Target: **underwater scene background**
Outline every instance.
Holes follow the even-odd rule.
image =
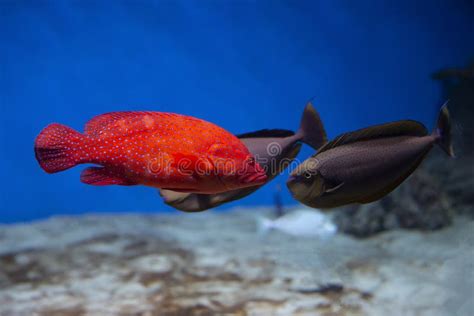
[[[0,315],[469,315],[474,314],[474,141],[474,6],[471,1],[135,1],[4,1],[0,1],[0,157],[2,177],[0,200]],[[165,204],[156,189],[143,186],[88,186],[79,181],[82,166],[49,176],[38,165],[33,148],[36,135],[48,124],[57,121],[82,132],[85,122],[96,115],[113,111],[162,111],[189,115],[210,121],[237,135],[270,127],[297,131],[307,100],[312,100],[330,139],[342,133],[373,125],[404,119],[416,120],[433,130],[440,107],[448,99],[452,122],[455,160],[435,147],[418,169],[394,191],[376,203],[349,205],[325,212],[305,207],[295,201],[285,186],[291,169],[249,196],[201,213],[182,213]],[[296,160],[303,161],[316,151],[304,144]]]
[[[59,213],[138,211],[145,212],[170,211],[150,188],[90,187],[79,182],[80,167],[50,177],[39,169],[32,152],[34,139],[41,129],[51,122],[59,122],[80,130],[91,117],[105,112],[125,110],[144,110],[167,111],[195,116],[215,123],[236,134],[267,128],[297,129],[303,108],[311,97],[321,116],[330,138],[344,132],[375,124],[407,118],[419,120],[432,129],[439,107],[446,101],[439,83],[430,77],[434,72],[444,68],[464,66],[472,56],[474,44],[470,39],[473,31],[472,8],[469,3],[444,1],[389,4],[366,2],[298,1],[293,3],[281,1],[214,1],[206,2],[184,1],[78,1],[1,1],[1,56],[2,63],[0,87],[3,114],[1,128],[3,178],[1,199],[2,213],[0,221],[7,222],[42,218]],[[241,205],[267,205],[272,203],[276,184],[283,186],[287,177],[282,176],[247,198],[222,207]],[[283,199],[285,204],[295,204],[285,189]],[[299,156],[304,161],[313,151],[306,148]]]

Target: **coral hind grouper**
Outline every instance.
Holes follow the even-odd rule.
[[[264,171],[239,139],[225,130],[211,123],[193,117],[170,113],[156,112],[114,112],[97,116],[87,123],[83,134],[63,125],[54,123],[46,127],[35,140],[35,154],[40,165],[48,174],[65,170],[79,164],[91,163],[101,166],[86,168],[81,175],[81,182],[93,185],[143,185],[174,190],[182,192],[215,193],[262,184],[266,181],[267,177]]]
[[[441,109],[436,127],[430,135],[424,126],[418,122],[408,120],[379,125],[343,134],[321,147],[316,154],[306,160],[295,169],[288,180],[287,185],[295,199],[306,205],[317,208],[331,208],[354,203],[370,203],[383,197],[400,185],[419,165],[435,144],[439,145],[449,156],[454,157],[451,140],[449,113],[445,104]]]
[[[305,143],[316,149],[323,145],[326,141],[326,134],[322,123],[318,114],[310,102],[308,103],[303,112],[299,129],[296,133],[292,131],[279,129],[263,130],[242,134],[237,136],[247,147],[251,153],[266,172],[268,177],[266,183],[273,179],[288,167],[300,151],[301,146],[301,142]],[[169,190],[160,190],[160,193],[163,198],[165,203],[179,210],[187,212],[194,212],[203,211],[218,206],[222,204],[242,198],[254,192],[264,185],[261,185],[233,190],[216,194],[207,194],[185,193],[177,192]]]

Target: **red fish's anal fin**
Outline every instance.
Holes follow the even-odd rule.
[[[83,183],[91,185],[99,186],[112,185],[122,185],[126,186],[135,185],[138,184],[125,178],[119,176],[110,171],[106,168],[102,167],[90,167],[82,171],[80,179]]]

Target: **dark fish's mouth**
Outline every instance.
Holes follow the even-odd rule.
[[[298,180],[298,176],[292,175],[290,175],[287,180],[286,183],[287,187],[290,189],[291,189],[301,184]]]
[[[290,175],[286,183],[287,186],[290,192],[293,197],[301,202],[301,200],[312,198],[311,197],[313,193],[312,188],[307,186],[303,183],[299,181],[297,176]]]
[[[287,180],[286,182],[288,186],[289,185],[294,181],[295,181],[297,177],[293,175],[290,175]]]

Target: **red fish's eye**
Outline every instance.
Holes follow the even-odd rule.
[[[254,165],[255,163],[256,162],[254,157],[250,157],[248,160],[248,162],[250,165]]]

